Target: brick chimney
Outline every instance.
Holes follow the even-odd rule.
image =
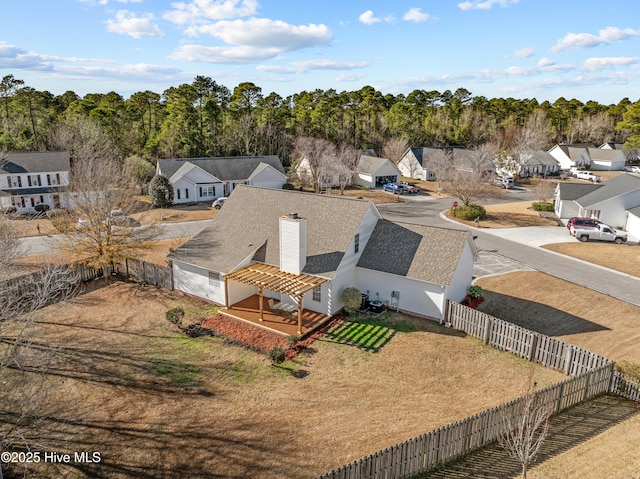
[[[306,242],[307,230],[306,219],[300,218],[297,213],[290,213],[290,214],[279,217],[280,262],[280,269],[283,271],[296,274],[301,274],[306,262]]]

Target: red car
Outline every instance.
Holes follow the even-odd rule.
[[[569,219],[567,225],[567,229],[571,230],[570,229],[572,225],[580,226],[585,227],[595,227],[602,222],[593,218],[577,217],[573,217]]]

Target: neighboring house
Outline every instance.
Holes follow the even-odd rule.
[[[442,167],[443,163],[452,161],[452,150],[456,147],[413,147],[408,150],[398,163],[398,166],[403,176],[426,181],[436,181],[436,170]]]
[[[173,268],[175,289],[227,306],[254,295],[300,304],[305,309],[331,316],[342,309],[341,294],[348,287],[356,287],[372,299],[379,300],[401,310],[442,320],[447,300],[461,301],[472,281],[473,263],[478,255],[470,232],[443,228],[390,222],[384,219],[372,202],[335,196],[323,196],[293,191],[265,189],[239,185],[208,227],[169,255]],[[275,285],[270,290],[263,286],[265,278]]]
[[[495,172],[494,156],[486,151],[472,149],[454,148],[452,151],[452,159],[454,168],[458,170],[462,170],[474,172]]]
[[[531,177],[537,175],[545,177],[551,175],[557,174],[559,172],[560,166],[559,162],[549,153],[543,150],[539,150],[527,153],[522,153],[520,156],[520,171],[517,173],[522,177]]]
[[[280,189],[286,181],[286,175],[280,159],[274,155],[269,156],[168,159],[162,159],[157,162],[156,174],[161,174],[168,177],[174,189],[174,203],[188,203],[213,200],[219,197],[228,196],[238,184],[243,184]]]
[[[556,191],[556,212],[560,218],[568,218],[574,216],[595,218],[615,228],[624,229],[640,239],[640,232],[637,228],[636,220],[631,217],[640,205],[640,176],[626,173],[596,185],[581,185],[569,183],[560,183]]]
[[[318,180],[321,190],[332,187],[338,187],[342,184],[349,185],[352,183],[353,172],[334,155],[329,155],[320,162],[318,169]],[[307,157],[303,157],[295,167],[295,172],[301,180],[306,176],[310,184],[313,178],[311,166]]]
[[[64,190],[69,184],[70,161],[69,152],[17,152],[15,153],[7,153],[5,159],[0,161],[0,208],[16,207],[18,213],[34,213],[36,205],[45,204],[51,209],[67,206],[68,202]]]
[[[625,228],[626,231],[640,241],[640,206],[638,206],[628,210],[628,216]]]
[[[591,162],[587,148],[593,148],[593,145],[556,145],[547,152],[558,161],[561,170],[567,170],[572,167],[583,167],[590,164]]]
[[[402,174],[399,168],[394,164],[389,159],[366,155],[361,155],[357,165],[356,172],[354,176],[354,180],[355,184],[373,188],[380,187],[385,184],[399,181]]]
[[[617,149],[588,148],[587,150],[591,161],[591,170],[623,171],[625,166],[626,158],[624,151]]]

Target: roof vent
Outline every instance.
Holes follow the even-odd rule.
[[[298,214],[296,213],[289,213],[288,216],[289,219],[298,219]]]

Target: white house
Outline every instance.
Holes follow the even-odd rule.
[[[246,184],[270,188],[281,188],[287,179],[280,159],[274,155],[269,156],[168,159],[157,160],[156,174],[161,174],[168,177],[174,189],[174,203],[187,203],[213,200],[219,197],[228,196],[238,184]]]
[[[625,230],[632,235],[638,240],[640,241],[640,204],[639,206],[632,208],[628,210],[628,214],[627,221],[625,226]]]
[[[425,181],[436,181],[436,170],[446,163],[452,163],[453,153],[452,155],[453,147],[411,147],[405,154],[398,163],[398,167],[404,176]]]
[[[572,167],[582,167],[588,165],[590,165],[591,161],[587,148],[593,147],[593,145],[566,145],[556,145],[547,152],[558,161],[560,166],[560,169],[567,170]]]
[[[372,188],[380,187],[387,183],[398,182],[402,174],[399,168],[388,159],[366,155],[361,155],[357,165],[356,172],[354,176],[354,180],[355,184]]]
[[[589,148],[587,149],[591,162],[591,170],[622,171],[624,170],[626,159],[627,159],[624,151],[619,149]]]
[[[529,177],[539,175],[544,177],[558,173],[560,166],[559,162],[549,153],[543,150],[538,150],[520,154],[520,170],[517,174],[522,177]]]
[[[318,180],[320,184],[320,189],[340,186],[341,184],[350,185],[352,182],[353,171],[351,170],[334,155],[329,155],[324,157],[318,166]],[[306,176],[310,183],[313,177],[311,165],[307,157],[303,157],[295,166],[295,172],[301,179]]]
[[[7,153],[5,158],[0,161],[0,209],[15,207],[18,213],[36,213],[35,207],[40,204],[47,205],[50,209],[64,207],[68,204],[66,194],[64,190],[69,184],[70,161],[69,152],[17,152],[13,153]]]
[[[331,316],[343,308],[341,296],[346,287],[354,287],[393,308],[441,320],[444,316],[446,300],[461,301],[472,281],[473,264],[478,255],[470,232],[435,227],[391,222],[383,218],[372,202],[336,196],[322,196],[294,191],[268,189],[239,185],[209,226],[168,256],[172,263],[175,289],[230,307],[242,300],[255,295],[297,305],[301,308]]]
[[[635,237],[640,239],[640,231],[635,217],[640,205],[640,176],[626,173],[596,185],[560,183],[556,191],[556,212],[560,218],[569,218],[574,216],[595,218],[615,228],[625,229]]]

